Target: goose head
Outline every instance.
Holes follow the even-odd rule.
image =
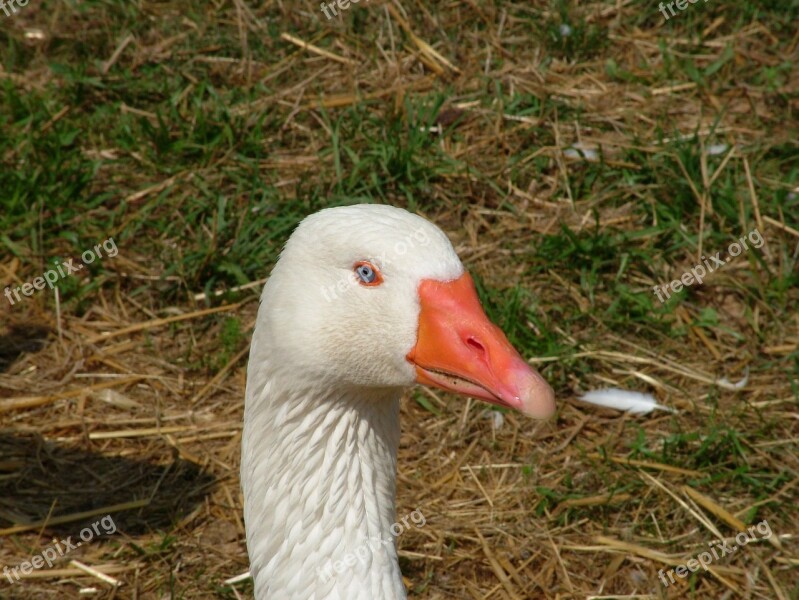
[[[265,289],[263,302],[269,310],[261,311],[257,328],[267,332],[274,354],[281,357],[287,379],[294,377],[323,386],[360,389],[403,388],[420,383],[513,409],[537,418],[547,418],[555,412],[554,393],[544,379],[526,363],[497,326],[491,323],[481,307],[472,278],[464,268],[448,238],[438,227],[421,217],[398,208],[381,205],[356,205],[326,209],[310,216],[299,225],[287,243]]]
[[[555,410],[553,390],[516,352],[498,327],[491,323],[482,309],[472,281],[444,233],[431,222],[401,209],[376,204],[329,208],[306,218],[291,235],[264,289],[255,328],[248,367],[241,469],[247,542],[257,599],[404,599],[405,595],[392,534],[395,515],[396,458],[399,439],[399,401],[403,390],[417,382],[518,410],[534,417],[549,417]]]

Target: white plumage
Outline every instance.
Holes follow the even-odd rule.
[[[424,370],[409,357],[419,344],[421,281],[463,282],[464,269],[444,232],[421,217],[389,206],[360,205],[323,210],[305,219],[290,238],[263,291],[248,366],[241,472],[248,548],[257,599],[301,600],[310,599],[373,600],[406,598],[394,544],[367,544],[368,540],[388,539],[395,519],[396,458],[400,432],[399,401],[404,389],[414,384]],[[495,333],[480,321],[481,332],[462,341],[471,345],[456,351],[471,354],[475,364],[501,358],[516,392],[497,386],[497,402],[507,401],[536,416],[548,416],[554,409],[552,391],[540,377],[501,346],[494,352]],[[378,287],[364,287],[353,275],[353,265],[366,259],[383,275]],[[485,387],[453,377],[453,390],[476,389],[483,392]],[[331,572],[328,565],[356,553],[360,559]]]

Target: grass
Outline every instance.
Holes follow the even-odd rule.
[[[151,496],[152,508],[126,515],[121,534],[81,550],[80,560],[114,571],[125,584],[114,596],[229,597],[251,594],[249,583],[227,586],[223,581],[247,570],[238,487],[238,453],[246,356],[259,289],[292,229],[301,218],[327,206],[361,202],[389,203],[422,213],[447,231],[474,277],[488,313],[554,386],[561,405],[557,421],[539,426],[508,412],[498,430],[482,406],[417,389],[404,406],[398,511],[423,505],[429,524],[400,538],[412,598],[583,597],[600,594],[703,598],[724,594],[799,599],[796,564],[799,403],[799,220],[799,81],[796,75],[798,1],[697,2],[666,22],[654,3],[569,2],[393,3],[416,39],[382,3],[354,7],[328,22],[315,4],[89,1],[32,3],[0,21],[0,286],[17,286],[112,236],[121,252],[58,284],[59,305],[49,289],[12,306],[0,298],[0,449],[0,527]],[[699,573],[663,589],[656,575],[664,565],[641,547],[685,562],[719,532],[734,537],[729,521],[686,497],[687,485],[749,525],[767,518],[781,545],[752,544],[709,574]],[[583,391],[608,385],[651,392],[680,413],[633,419],[573,401]],[[670,282],[756,227],[766,241],[661,304],[652,287]],[[75,571],[0,589],[5,598],[76,597],[81,587],[96,586],[100,597],[113,597],[108,585]],[[46,544],[46,537],[26,533],[3,536],[0,561],[14,566]],[[88,499],[77,478],[57,475],[61,469],[112,470],[116,487]],[[154,320],[191,314],[195,317],[92,343],[92,335]],[[165,426],[186,427],[173,433],[96,440],[88,434]],[[51,449],[52,479],[36,471],[41,444]],[[288,33],[335,56],[325,58],[282,37]],[[133,375],[141,379],[108,389],[83,388]],[[47,403],[9,409],[28,397],[55,397]],[[199,311],[235,303],[235,310],[208,314]],[[638,549],[619,550],[608,539],[628,542]],[[414,39],[425,40],[441,57],[428,53]]]

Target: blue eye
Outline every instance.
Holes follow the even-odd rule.
[[[376,274],[374,270],[368,265],[362,264],[355,269],[357,273],[362,282],[366,283],[370,283],[374,282],[376,278]]]
[[[382,282],[382,278],[376,268],[371,264],[367,262],[357,262],[354,267],[354,271],[361,283],[368,286],[371,285],[378,285]]]

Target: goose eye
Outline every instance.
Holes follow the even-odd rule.
[[[382,283],[382,278],[379,272],[371,263],[365,262],[359,262],[354,265],[354,270],[361,284],[368,286],[375,286]]]

